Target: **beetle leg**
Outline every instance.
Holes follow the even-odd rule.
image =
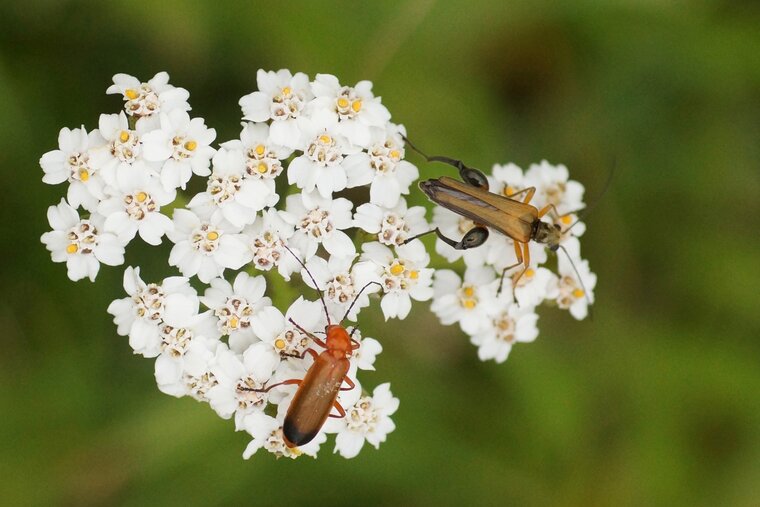
[[[527,193],[522,202],[528,204],[532,199],[536,191],[536,187],[527,187],[523,189],[515,192],[509,195],[505,195],[507,198],[515,200],[514,198],[520,194]]]
[[[299,354],[281,354],[282,356],[296,358],[303,359],[307,353],[312,356],[313,359],[316,360],[319,354],[314,350],[310,348],[306,348],[303,353]]]
[[[322,340],[318,338],[313,334],[307,331],[293,320],[291,317],[288,321],[292,324],[301,332],[309,337],[315,343],[323,348],[327,348],[326,343]]]
[[[488,229],[482,226],[476,226],[468,231],[460,241],[456,241],[443,235],[440,230],[436,228],[414,236],[406,240],[401,244],[407,244],[413,240],[434,232],[440,239],[453,248],[459,250],[464,250],[482,245],[488,237]]]
[[[425,158],[429,162],[442,162],[457,168],[462,179],[467,183],[473,186],[488,190],[489,186],[487,178],[480,170],[466,166],[462,161],[443,156],[428,156],[413,145],[406,137],[401,135],[405,142],[407,144],[415,151]]]
[[[523,247],[523,263],[524,267],[517,277],[513,281],[513,298],[519,307],[519,302],[516,297],[516,288],[519,281],[524,274],[527,270],[530,264],[530,257],[529,244],[524,242]]]
[[[483,226],[475,226],[467,232],[463,238],[454,247],[455,249],[464,250],[477,247],[483,244],[487,239],[489,235],[489,232],[487,228]]]
[[[501,292],[502,288],[504,279],[507,272],[511,269],[524,263],[524,261],[521,247],[519,242],[515,241],[513,243],[516,255],[517,262],[504,268],[501,275],[500,280],[499,286],[497,292],[497,297]]]
[[[241,391],[254,392],[258,392],[265,393],[276,387],[287,385],[299,385],[302,383],[302,379],[290,379],[277,383],[273,384],[262,389],[261,388],[257,389],[238,386],[237,389]]]
[[[345,411],[338,401],[335,401],[333,405],[336,409],[338,412],[338,414],[329,414],[329,417],[334,418],[341,418],[345,417],[346,413]]]
[[[350,336],[350,340],[352,344],[351,350],[357,350],[361,346],[360,342],[359,342],[351,337],[351,336],[356,329],[359,329],[357,328],[353,328]]]
[[[347,391],[352,389],[355,387],[355,383],[347,376],[345,376],[343,380],[344,381],[349,385],[346,388],[342,387],[339,389],[342,391]]]

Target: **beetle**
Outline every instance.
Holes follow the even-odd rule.
[[[430,230],[407,239],[405,243],[434,232],[441,240],[456,249],[463,250],[477,247],[483,244],[489,237],[489,228],[512,238],[517,262],[503,269],[497,293],[501,291],[504,277],[509,270],[522,264],[523,268],[513,282],[513,296],[517,283],[530,266],[529,241],[545,244],[552,251],[563,250],[569,259],[590,304],[583,282],[571,258],[560,242],[562,235],[568,232],[579,220],[562,232],[559,225],[546,223],[540,219],[552,209],[560,218],[573,214],[571,212],[560,215],[555,206],[551,204],[539,209],[529,204],[536,191],[536,187],[528,187],[513,193],[508,197],[490,192],[488,179],[480,170],[468,167],[462,161],[443,156],[427,156],[404,137],[404,142],[430,162],[442,162],[456,167],[463,181],[444,176],[439,178],[420,181],[419,187],[431,201],[473,221],[475,226],[464,234],[461,240],[457,241],[447,237],[437,228]],[[524,193],[522,201],[515,199]]]
[[[290,379],[260,389],[242,388],[249,391],[266,392],[276,387],[286,385],[297,385],[298,388],[289,406],[283,424],[283,438],[286,445],[291,448],[305,445],[314,438],[329,417],[343,418],[347,413],[336,399],[340,391],[353,389],[356,385],[347,375],[350,368],[350,357],[360,345],[353,337],[356,327],[350,333],[341,325],[364,290],[372,284],[380,284],[374,281],[367,283],[357,294],[339,323],[332,324],[323,293],[301,259],[287,246],[283,245],[298,261],[307,273],[318,293],[326,315],[325,339],[322,340],[296,323],[292,318],[288,320],[300,331],[325,350],[320,353],[309,347],[302,354],[291,356],[302,358],[308,353],[314,360],[302,379]],[[332,407],[336,409],[337,414],[331,414]]]

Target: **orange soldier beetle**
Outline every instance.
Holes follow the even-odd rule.
[[[304,329],[291,318],[290,322],[300,331],[325,350],[318,354],[314,349],[308,348],[301,354],[292,356],[302,358],[308,353],[314,360],[303,379],[289,379],[261,389],[241,388],[246,391],[267,392],[276,387],[286,385],[299,385],[288,409],[283,425],[283,438],[286,445],[291,448],[307,444],[316,436],[328,417],[345,418],[346,412],[337,400],[338,392],[355,388],[355,384],[347,375],[350,368],[350,356],[361,344],[352,337],[357,327],[350,333],[340,324],[345,320],[358,298],[367,287],[378,282],[369,282],[357,294],[339,323],[332,325],[323,293],[301,259],[287,246],[282,245],[292,254],[307,273],[319,295],[327,320],[324,341]],[[333,407],[337,410],[337,414],[329,413]],[[341,387],[344,381],[347,387]]]
[[[504,277],[509,270],[522,264],[523,268],[513,282],[513,297],[518,282],[530,266],[529,241],[545,244],[552,251],[563,250],[571,264],[590,306],[591,302],[579,273],[566,249],[560,243],[560,238],[579,222],[581,217],[562,232],[560,225],[543,222],[541,218],[552,209],[560,218],[576,213],[573,211],[560,215],[553,203],[539,209],[529,204],[536,191],[536,187],[528,187],[506,196],[490,193],[488,179],[480,170],[466,166],[462,161],[443,156],[428,156],[413,145],[406,137],[402,136],[406,144],[430,162],[442,162],[456,167],[464,183],[446,176],[419,182],[419,187],[431,201],[473,221],[475,226],[466,233],[459,242],[443,235],[438,227],[407,239],[405,243],[434,232],[441,240],[456,249],[463,250],[480,246],[488,239],[490,227],[512,239],[517,262],[503,269],[497,294],[501,291]],[[525,193],[522,202],[514,198]],[[611,176],[605,187],[605,191],[611,181]]]

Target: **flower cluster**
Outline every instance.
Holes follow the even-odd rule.
[[[405,128],[391,122],[391,116],[367,80],[346,87],[332,75],[257,71],[258,90],[240,98],[243,121],[239,137],[213,146],[217,133],[200,118],[191,118],[188,91],[171,85],[164,71],[146,82],[118,73],[107,91],[124,99],[121,113],[101,115],[96,130],[62,128],[56,149],[41,156],[44,183],[68,183],[67,197],[47,210],[51,230],[41,236],[54,262],[66,262],[69,279],[96,278],[100,265],[123,265],[126,245],[138,235],[148,244],[173,243],[167,263],[180,273],[157,282],[143,282],[139,267],[127,267],[122,278],[127,297],[113,301],[108,308],[120,335],[127,336],[134,353],[155,360],[155,377],[160,391],[176,397],[190,396],[206,404],[252,438],[243,455],[247,458],[262,448],[280,457],[315,456],[328,434],[335,434],[335,451],[347,458],[356,456],[366,441],[377,447],[395,427],[390,418],[399,405],[386,382],[367,393],[357,378],[358,370],[372,370],[382,347],[373,337],[362,337],[355,323],[347,326],[354,343],[348,372],[336,400],[346,416],[328,419],[310,442],[290,448],[282,431],[286,414],[300,383],[325,345],[327,325],[358,320],[360,312],[378,300],[385,318],[406,318],[414,301],[432,301],[432,308],[444,325],[457,322],[479,348],[479,358],[505,361],[513,343],[532,341],[538,335],[536,306],[552,302],[578,319],[586,317],[596,280],[581,256],[578,238],[585,229],[572,212],[582,209],[583,186],[569,179],[566,167],[541,163],[524,172],[514,165],[496,166],[489,180],[492,193],[523,198],[526,186],[537,188],[531,204],[550,211],[543,220],[552,220],[564,231],[556,274],[543,265],[549,260],[544,247],[531,241],[529,266],[515,265],[513,240],[494,232],[482,247],[460,252],[438,240],[435,250],[449,261],[465,260],[464,279],[451,270],[434,271],[419,235],[430,231],[423,206],[408,206],[405,197],[420,173],[405,157]],[[295,272],[310,289],[292,289],[293,302],[283,311],[274,306],[266,290],[276,276],[290,282]],[[446,236],[460,238],[474,223],[437,206],[433,224]],[[205,179],[200,192],[177,199],[194,175]]]
[[[435,250],[452,263],[462,257],[466,266],[463,278],[451,270],[436,270],[432,310],[446,326],[457,322],[476,347],[481,360],[506,361],[514,343],[533,341],[538,335],[536,307],[542,304],[554,305],[567,310],[579,321],[588,315],[588,305],[594,301],[593,290],[596,284],[596,275],[590,272],[588,261],[581,259],[579,238],[585,230],[585,224],[579,222],[575,213],[585,207],[583,200],[584,187],[579,183],[568,179],[568,169],[562,165],[554,166],[544,161],[524,171],[514,164],[496,165],[488,178],[490,191],[508,197],[523,200],[527,194],[521,190],[531,187],[537,189],[530,203],[540,209],[549,208],[542,220],[554,223],[563,231],[560,240],[562,252],[558,252],[556,273],[546,267],[548,258],[546,246],[532,241],[528,244],[530,259],[529,265],[517,264],[513,239],[493,232],[482,246],[468,250],[456,250],[438,238]],[[440,207],[434,209],[433,222],[446,237],[460,238],[475,225],[473,221]]]
[[[311,442],[296,448],[286,446],[281,427],[298,382],[306,373],[320,349],[314,338],[324,331],[328,320],[319,301],[299,296],[283,314],[266,295],[267,275],[289,279],[298,271],[305,282],[322,291],[332,324],[345,317],[355,321],[377,291],[386,318],[408,316],[412,299],[423,301],[433,297],[430,259],[419,239],[403,246],[405,240],[428,229],[423,207],[407,207],[404,196],[418,176],[416,167],[404,159],[404,127],[390,122],[391,116],[367,80],[345,87],[334,76],[321,74],[311,81],[304,73],[258,71],[258,89],[240,100],[244,120],[239,138],[211,147],[217,135],[202,119],[189,116],[188,91],[171,85],[165,72],[144,83],[129,75],[117,74],[107,92],[123,97],[123,112],[101,115],[97,130],[61,129],[58,149],[47,153],[40,160],[46,184],[69,182],[67,198],[47,211],[52,231],[41,236],[55,262],[66,262],[70,279],[95,278],[101,264],[122,265],[126,245],[137,236],[155,246],[166,237],[173,245],[167,262],[181,273],[154,284],[142,280],[139,267],[127,267],[123,277],[127,297],[112,302],[108,311],[136,354],[155,359],[155,376],[160,390],[174,396],[189,396],[206,403],[223,418],[234,418],[236,430],[247,431],[253,439],[243,455],[247,458],[261,447],[279,456],[315,455],[329,432],[336,434],[335,451],[348,458],[355,456],[366,441],[377,447],[395,427],[390,418],[399,405],[385,383],[368,395],[356,379],[358,370],[372,370],[381,343],[348,326],[353,339],[360,345],[353,351],[347,376],[354,388],[340,391],[337,401],[348,415],[328,421]],[[205,188],[176,208],[175,199],[194,175],[206,178]],[[281,173],[297,191],[281,199],[274,184]],[[370,240],[357,247],[352,238],[360,228]],[[175,205],[171,218],[161,210]]]

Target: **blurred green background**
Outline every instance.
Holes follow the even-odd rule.
[[[80,1],[5,1],[0,8],[0,164],[5,190],[2,201],[3,237],[14,240],[2,257],[0,471],[2,505],[585,505],[756,505],[760,504],[760,6],[754,1],[530,1],[282,2]],[[65,187],[42,185],[38,157],[55,147],[61,126],[96,128],[99,113],[118,111],[120,99],[103,93],[116,72],[147,78],[167,69],[172,83],[190,90],[193,113],[217,129],[219,141],[238,136],[238,98],[254,89],[257,68],[334,73],[346,84],[370,78],[396,120],[426,151],[458,157],[481,169],[512,160],[523,167],[543,159],[568,165],[572,177],[586,184],[588,202],[598,195],[614,160],[618,168],[613,185],[589,219],[582,251],[599,277],[594,321],[575,322],[565,311],[542,309],[537,343],[517,346],[506,364],[479,363],[475,349],[456,327],[440,327],[425,303],[417,303],[409,319],[383,323],[377,304],[365,315],[363,334],[379,338],[385,348],[374,371],[361,377],[367,388],[389,380],[402,405],[394,418],[398,428],[378,451],[368,447],[353,461],[332,454],[329,442],[318,459],[276,460],[263,452],[246,462],[240,456],[249,439],[201,403],[162,395],[155,387],[152,362],[133,355],[104,310],[112,299],[122,297],[121,268],[103,268],[96,283],[68,281],[63,264],[53,264],[38,237],[47,230],[46,207],[59,201]],[[130,246],[126,262],[144,264],[145,279],[159,279],[168,273],[164,250]],[[423,164],[412,154],[424,177],[455,172],[447,166]],[[410,201],[425,202],[415,188]]]

